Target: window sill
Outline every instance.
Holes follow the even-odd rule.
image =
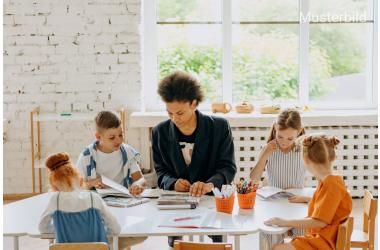
[[[303,112],[301,113],[303,125],[306,126],[361,126],[378,125],[378,120],[377,116],[378,114],[377,109],[365,110],[331,110],[319,111]],[[270,127],[278,114],[262,114],[255,112],[248,114],[241,114],[234,112],[234,111],[226,114],[218,113],[213,113],[208,111],[204,112],[202,110],[202,113],[226,118],[229,122],[231,127]],[[169,118],[166,112],[133,112],[130,116],[129,127],[134,128],[154,127],[159,123],[168,119]]]

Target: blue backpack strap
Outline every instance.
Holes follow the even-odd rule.
[[[91,208],[93,208],[93,199],[92,192],[90,192],[91,202]]]
[[[59,198],[60,192],[58,192],[57,199],[57,210],[59,210]]]
[[[90,177],[93,169],[96,169],[96,162],[93,155],[91,155],[91,150],[97,150],[97,147],[98,141],[95,141],[95,142],[84,150],[83,153],[84,156],[89,156],[90,158],[89,166],[88,164],[86,167],[87,173],[87,177]]]
[[[131,176],[130,169],[127,170],[127,174],[128,175],[124,176],[123,182],[123,186],[124,186],[128,188],[131,184],[132,186],[133,180]],[[120,147],[121,152],[122,156],[123,164],[123,172],[124,174],[124,169],[127,164],[128,160],[128,156],[125,148],[123,144]]]

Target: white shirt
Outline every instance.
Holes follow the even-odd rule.
[[[117,221],[115,217],[110,213],[106,205],[99,195],[93,192],[78,189],[71,192],[60,192],[59,198],[59,210],[66,212],[80,212],[91,208],[91,199],[90,194],[92,194],[93,202],[93,208],[98,209],[104,221],[106,227],[109,234],[119,234],[121,230],[120,226]],[[53,220],[53,215],[57,208],[57,197],[59,192],[55,192],[52,196],[46,208],[41,217],[39,225],[39,231],[42,233],[54,233]]]
[[[97,149],[94,153],[94,159],[96,163],[96,175],[103,175],[112,180],[118,183],[122,184],[125,177],[127,177],[125,173],[127,173],[126,169],[123,172],[123,161],[122,153],[120,149],[110,153],[105,153]],[[84,156],[82,152],[78,158],[77,167],[80,171],[80,172],[84,177],[87,176],[87,166],[88,162],[85,158],[89,156]],[[128,156],[128,163],[124,167],[125,168],[130,168],[130,173],[132,174],[140,170],[139,163],[130,153]],[[91,176],[91,178],[96,178],[96,176]]]

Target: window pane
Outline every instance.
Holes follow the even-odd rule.
[[[310,14],[315,15],[320,15],[325,17],[335,15],[342,15],[343,18],[347,17],[348,20],[352,20],[357,19],[364,15],[366,20],[372,20],[373,18],[370,4],[372,0],[334,0],[332,5],[332,1],[328,0],[310,0]]]
[[[370,40],[369,36],[372,25],[363,23],[361,24],[310,24],[310,55],[309,59],[310,69],[310,80],[309,95],[311,100],[324,101],[362,101],[366,100],[367,82],[371,79],[368,79],[366,69],[372,64],[368,57],[370,45]]]
[[[299,0],[270,0],[272,1],[264,0],[232,0],[232,20],[237,22],[244,21],[299,21]]]
[[[298,69],[299,65],[298,60],[299,55],[298,24],[286,24],[266,25],[261,24],[257,25],[233,25],[233,102],[238,102],[244,100],[254,101],[259,100],[294,100],[298,99]]]
[[[158,43],[158,50],[159,79],[169,74],[175,70],[182,70],[187,72],[198,78],[206,97],[206,101],[215,102],[222,102],[222,74],[221,35],[221,25],[217,24],[211,25],[202,24],[178,25],[161,24],[163,25],[157,25]]]
[[[162,22],[187,21],[216,21],[221,22],[221,0],[157,0],[157,15],[158,21]]]

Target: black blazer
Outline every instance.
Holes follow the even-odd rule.
[[[174,188],[174,184],[178,178],[188,179],[191,184],[198,181],[207,182],[212,182],[214,186],[220,188],[224,184],[229,184],[233,181],[236,171],[233,140],[230,127],[227,121],[223,118],[205,115],[198,111],[194,111],[197,113],[197,130],[191,163],[189,167],[186,166],[178,140],[175,126],[170,119],[159,124],[153,128],[152,135],[152,140],[153,160],[158,179],[158,186],[163,189],[169,190]]]

